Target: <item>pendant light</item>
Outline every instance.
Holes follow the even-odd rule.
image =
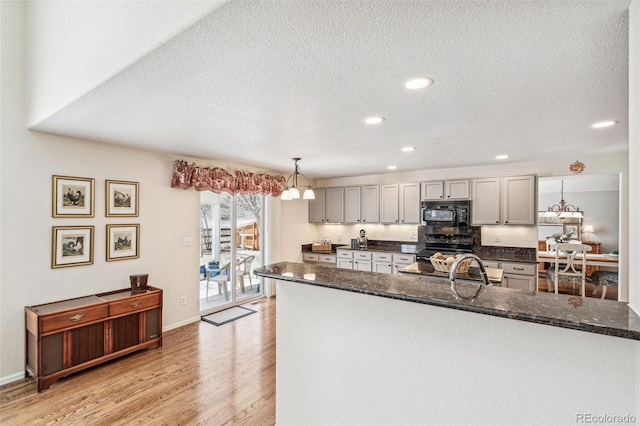
[[[315,195],[311,187],[309,179],[303,174],[299,172],[299,168],[298,161],[302,159],[298,157],[291,158],[295,163],[294,173],[290,175],[287,179],[286,183],[286,187],[281,195],[281,199],[286,201],[300,198],[300,192],[298,188],[298,178],[299,176],[303,177],[306,181],[306,189],[304,190],[302,198],[307,200],[311,199],[315,199]],[[289,185],[291,180],[291,186]]]
[[[555,204],[547,208],[547,210],[543,216],[546,217],[557,217],[562,220],[569,218],[574,218],[583,219],[584,217],[580,209],[570,204],[567,204],[564,199],[563,190],[564,181],[562,179],[561,184],[561,199],[559,204]]]

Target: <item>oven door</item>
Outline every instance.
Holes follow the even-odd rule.
[[[423,225],[443,225],[441,226],[451,225],[451,226],[455,224],[456,215],[454,209],[444,209],[422,208],[422,221]]]

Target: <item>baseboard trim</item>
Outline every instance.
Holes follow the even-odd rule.
[[[201,316],[197,316],[186,320],[170,325],[166,327],[163,327],[163,333],[184,326],[201,320]]]
[[[24,379],[25,379],[25,372],[23,371],[24,372],[15,373],[11,375],[3,377],[0,378],[0,386],[14,382]]]

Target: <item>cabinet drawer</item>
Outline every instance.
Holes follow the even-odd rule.
[[[49,316],[42,319],[42,333],[44,334],[56,330],[70,327],[74,327],[86,323],[108,317],[108,307],[105,305],[98,306],[83,308],[59,314]]]
[[[152,307],[160,305],[160,293],[154,293],[135,298],[127,298],[126,300],[116,301],[109,303],[109,315],[112,316],[143,310]]]
[[[354,259],[359,260],[371,260],[372,258],[372,253],[370,252],[358,252],[354,253]]]
[[[374,261],[391,262],[393,257],[391,253],[374,253],[373,255],[373,259]]]
[[[337,256],[338,258],[351,259],[353,258],[353,252],[349,250],[338,250],[337,252]]]
[[[336,257],[333,255],[319,255],[319,262],[324,263],[330,263],[335,264],[336,262]]]
[[[319,258],[319,255],[317,254],[307,253],[303,253],[303,261],[313,262],[317,262]]]
[[[508,263],[507,263],[502,263],[502,268],[505,274],[534,275],[532,276],[536,276],[537,264]]]
[[[405,263],[410,264],[415,262],[415,256],[413,255],[408,255],[394,254],[393,257],[393,261],[396,263]]]

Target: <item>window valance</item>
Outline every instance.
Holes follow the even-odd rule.
[[[278,196],[285,190],[286,180],[284,176],[271,176],[267,174],[242,171],[236,171],[232,173],[224,169],[217,167],[212,168],[195,166],[193,163],[189,165],[186,161],[176,160],[174,164],[174,168],[171,186],[175,188],[179,188],[186,189],[192,187],[198,191],[203,191],[207,190],[217,193],[226,192],[232,195],[239,194],[258,194]]]

